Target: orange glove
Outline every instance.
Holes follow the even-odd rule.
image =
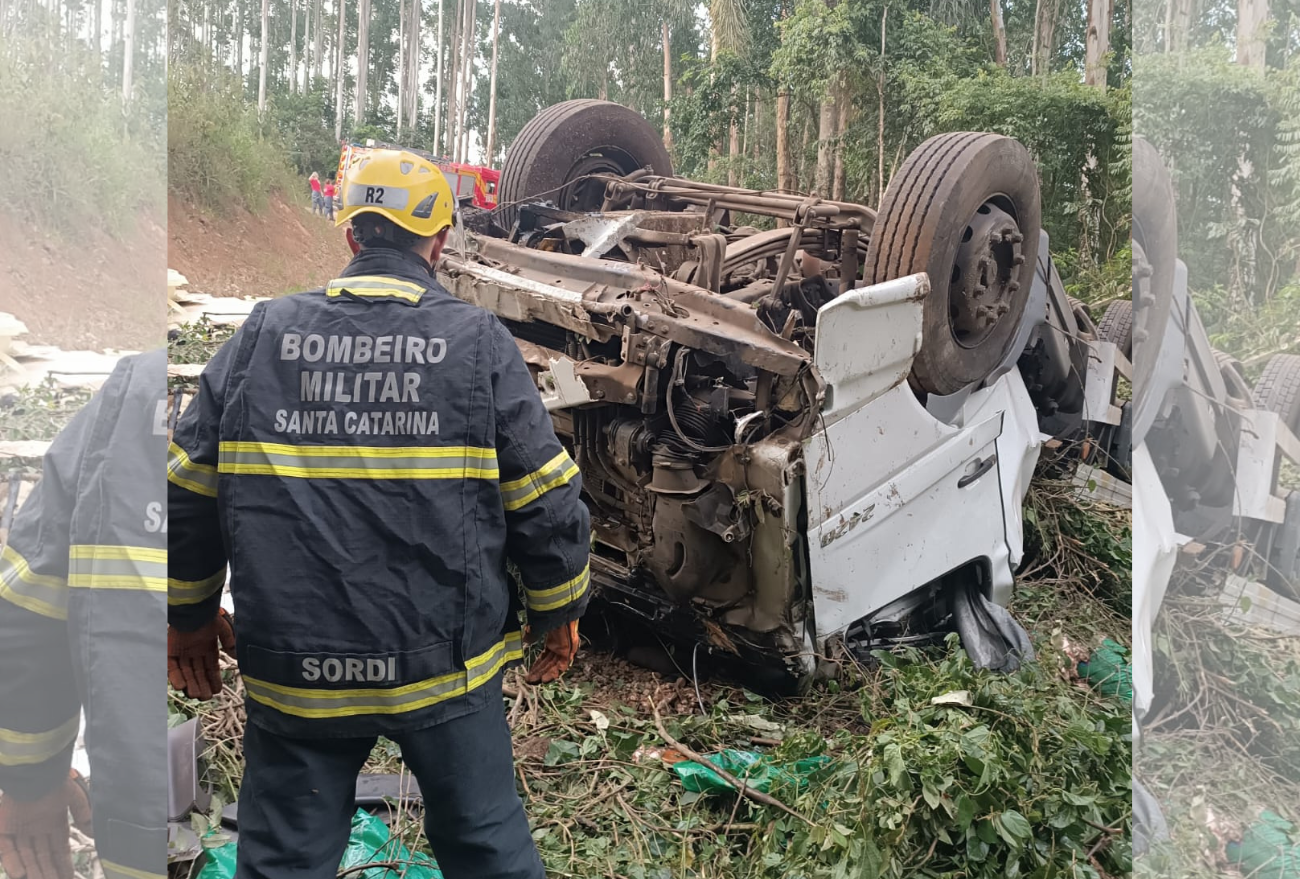
[[[219,664],[218,647],[229,654],[234,650],[235,638],[229,616],[224,609],[220,609],[218,616],[205,626],[194,632],[181,632],[169,626],[168,631],[168,680],[172,687],[195,699],[208,700],[223,690]]]
[[[70,770],[69,777],[53,791],[38,800],[27,802],[16,801],[7,796],[0,796],[0,867],[12,879],[75,879],[69,842],[69,810],[76,826],[88,835],[92,833],[91,809],[85,780],[74,770]]]
[[[527,673],[526,681],[531,684],[553,682],[571,667],[579,648],[578,621],[574,620],[550,631],[545,635],[543,651]]]

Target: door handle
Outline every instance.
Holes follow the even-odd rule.
[[[997,461],[997,454],[991,454],[990,456],[978,462],[973,470],[961,477],[956,486],[960,489],[967,487],[975,482],[991,470]]]

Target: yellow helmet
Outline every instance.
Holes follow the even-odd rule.
[[[336,218],[336,227],[363,213],[374,213],[387,218],[397,225],[420,237],[433,237],[451,225],[455,206],[451,188],[440,168],[414,153],[393,149],[376,149],[362,156],[345,174],[341,189],[342,207]]]

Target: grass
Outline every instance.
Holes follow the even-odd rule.
[[[0,117],[16,123],[0,127],[0,165],[6,170],[0,185],[0,210],[19,218],[36,221],[43,230],[74,239],[76,231],[94,228],[119,235],[129,230],[139,210],[159,211],[164,205],[167,168],[158,133],[140,129],[140,119],[124,117],[119,93],[104,80],[94,54],[78,42],[52,49],[37,39],[0,39],[0,77],[7,85],[0,93]]]
[[[246,102],[239,78],[224,69],[190,62],[175,62],[168,73],[168,184],[171,190],[220,215],[239,205],[257,213],[265,206],[268,193],[280,192],[300,201],[301,183],[273,126],[259,122],[256,109]]]

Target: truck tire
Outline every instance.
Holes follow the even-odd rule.
[[[534,197],[542,197],[569,211],[596,211],[602,206],[605,184],[577,179],[593,173],[607,173],[622,176],[648,166],[655,175],[672,176],[672,163],[658,132],[644,117],[630,109],[608,101],[580,99],[560,103],[544,109],[524,126],[508,150],[499,185],[497,223],[508,230],[514,223],[518,212],[511,204]]]
[[[1003,360],[1016,334],[1034,280],[1041,220],[1038,172],[1028,151],[1012,138],[986,133],[958,132],[934,136],[912,152],[890,183],[876,217],[862,276],[868,285],[926,271],[932,290],[924,305],[921,348],[913,363],[911,384],[924,393],[947,395],[986,378]]]
[[[1287,354],[1276,354],[1268,361],[1255,386],[1254,393],[1255,404],[1258,408],[1277,413],[1293,431],[1300,431],[1300,356]]]
[[[1097,326],[1101,339],[1116,344],[1126,357],[1132,358],[1132,325],[1133,321],[1132,302],[1128,300],[1119,300],[1108,305]]]

